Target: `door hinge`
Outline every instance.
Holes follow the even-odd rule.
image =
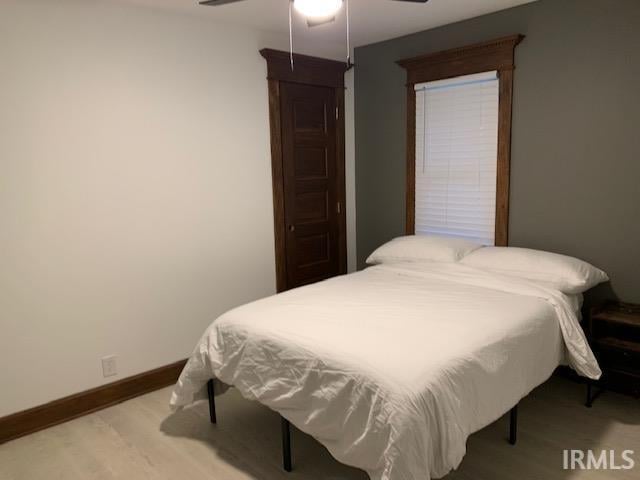
[[[341,202],[337,202],[337,213],[340,214],[341,214],[342,207],[341,206]]]
[[[335,112],[335,117],[337,121],[339,118],[339,109],[336,105]]]

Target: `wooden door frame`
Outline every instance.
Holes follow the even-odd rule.
[[[513,83],[515,47],[524,39],[524,35],[517,34],[476,44],[406,59],[396,62],[407,71],[407,102],[406,141],[407,145],[406,160],[407,175],[406,188],[406,234],[415,234],[415,171],[416,103],[415,84],[495,70],[498,72],[499,84],[498,152],[497,163],[497,175],[495,231],[495,246],[506,246],[508,242],[509,192]]]
[[[287,290],[286,234],[283,165],[283,148],[281,126],[280,88],[282,82],[334,88],[338,116],[336,123],[336,162],[338,182],[337,189],[338,200],[342,206],[338,219],[340,234],[338,241],[339,271],[343,275],[347,270],[346,203],[345,167],[345,90],[344,77],[347,67],[346,63],[306,55],[294,54],[294,67],[292,71],[289,52],[263,48],[260,53],[267,61],[272,170],[276,275],[276,283],[277,293]]]

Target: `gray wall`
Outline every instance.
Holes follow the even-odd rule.
[[[356,162],[358,263],[360,267],[371,250],[389,239],[403,233],[405,213],[405,72],[395,64],[396,60],[516,33],[527,35],[516,51],[512,141],[510,219],[510,245],[537,248],[580,257],[606,270],[612,278],[612,285],[599,288],[598,296],[617,295],[624,300],[640,302],[640,0],[543,0],[533,3],[439,28],[356,49]]]

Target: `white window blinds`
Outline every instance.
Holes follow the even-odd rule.
[[[494,245],[495,229],[499,84],[496,71],[419,84],[415,86],[416,94],[415,234],[429,233],[466,238],[488,245]]]

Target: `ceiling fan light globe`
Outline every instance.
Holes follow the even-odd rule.
[[[338,12],[342,6],[344,0],[294,0],[294,8],[300,13],[306,17],[312,19],[330,18]]]

